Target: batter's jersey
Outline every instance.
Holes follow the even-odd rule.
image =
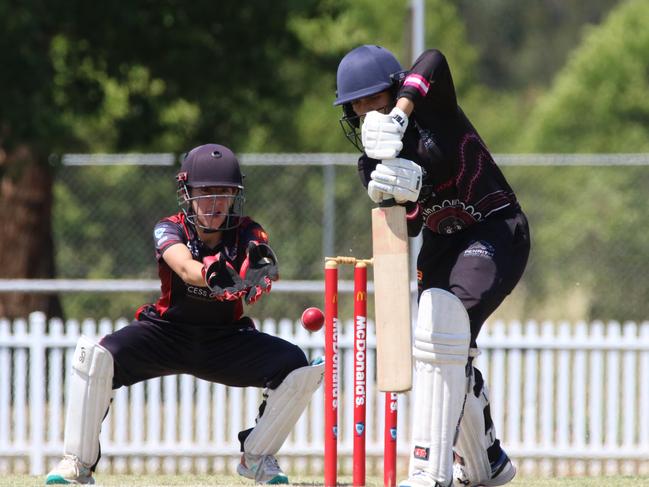
[[[459,231],[506,207],[518,205],[514,193],[475,129],[458,105],[452,77],[445,57],[437,50],[428,50],[419,57],[404,79],[398,93],[398,97],[405,97],[414,102],[415,107],[403,138],[403,148],[399,156],[414,161],[424,169],[423,185],[416,205],[408,205],[410,235],[417,234],[422,225],[434,233],[449,234]],[[359,174],[366,187],[371,173],[378,162],[363,154],[359,160]]]
[[[241,299],[234,301],[217,301],[209,288],[186,283],[169,267],[162,257],[166,249],[175,244],[185,245],[190,251],[194,260],[202,262],[203,258],[222,252],[238,271],[246,257],[247,244],[252,240],[268,244],[268,236],[260,225],[247,217],[242,218],[239,227],[224,232],[222,242],[215,248],[209,248],[200,240],[192,224],[187,221],[184,214],[181,212],[175,215],[164,218],[155,225],[153,232],[159,277],[161,282],[161,295],[155,303],[142,306],[136,314],[136,318],[142,319],[141,314],[152,314],[167,321],[200,325],[208,325],[223,326],[233,324],[242,317],[243,307]]]

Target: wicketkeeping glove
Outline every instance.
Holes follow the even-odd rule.
[[[397,203],[413,202],[417,201],[422,185],[422,168],[417,164],[412,161],[401,158],[394,158],[396,159],[385,160],[378,164],[375,169],[371,174],[371,180],[368,185],[368,194],[373,200],[378,203],[383,199],[394,198]]]
[[[213,294],[215,299],[222,301],[233,301],[241,298],[246,294],[248,290],[244,281],[236,270],[224,255],[220,251],[217,255],[205,257],[203,260],[202,274],[207,286]]]
[[[245,298],[246,303],[250,304],[255,302],[265,292],[270,292],[272,281],[277,280],[279,276],[278,271],[277,259],[273,251],[269,245],[255,241],[250,241],[247,248],[248,255],[241,267],[240,274],[249,290]]]
[[[361,138],[364,149],[368,157],[375,159],[391,159],[396,157],[402,149],[403,146],[402,139],[408,124],[408,117],[399,107],[394,107],[388,115],[375,111],[368,112],[365,116],[361,130]]]

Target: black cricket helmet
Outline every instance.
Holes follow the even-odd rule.
[[[240,169],[239,163],[234,153],[227,147],[217,144],[206,144],[194,148],[186,154],[176,178],[178,204],[189,222],[208,233],[232,229],[239,225],[243,211],[244,195],[243,175]],[[228,198],[229,202],[225,220],[217,229],[208,225],[213,218],[222,214],[217,208],[224,198]],[[234,193],[214,194],[205,195],[197,194],[191,190],[208,187],[233,188]],[[201,222],[196,212],[201,207],[200,217],[209,223]]]
[[[337,72],[336,99],[333,106],[342,105],[343,113],[340,123],[345,135],[356,148],[362,151],[362,144],[357,130],[360,126],[360,118],[352,108],[352,101],[362,98],[390,89],[395,99],[398,89],[406,74],[397,59],[389,50],[377,45],[362,45],[352,50],[345,55],[339,64]]]

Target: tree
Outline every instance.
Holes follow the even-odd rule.
[[[181,152],[198,143],[212,140],[225,141],[237,151],[252,145],[270,150],[291,147],[292,110],[299,102],[298,93],[291,89],[290,60],[301,57],[302,49],[287,27],[290,16],[310,8],[310,2],[221,2],[197,1],[190,4],[169,0],[153,3],[144,0],[130,2],[127,9],[122,3],[93,5],[80,1],[26,1],[16,5],[6,0],[0,2],[0,52],[2,103],[0,107],[0,166],[2,182],[0,209],[4,215],[12,215],[0,238],[0,266],[3,277],[52,277],[54,273],[51,232],[52,176],[49,154],[74,151],[166,151]],[[0,299],[0,315],[13,317],[38,308],[57,315],[56,299],[34,296],[28,298],[2,295]]]
[[[533,273],[538,279],[533,285],[537,293],[546,294],[551,288],[555,294],[565,293],[578,282],[589,314],[597,318],[636,319],[644,318],[649,310],[646,297],[649,293],[649,280],[639,278],[638,269],[644,267],[648,257],[645,195],[649,177],[646,167],[568,168],[538,168],[535,177],[519,181],[523,188],[520,194],[536,195],[537,199],[526,204],[531,218],[546,221],[546,225],[534,229],[535,242],[532,266],[543,261],[545,272]],[[649,151],[649,61],[649,4],[641,0],[628,0],[614,10],[601,26],[589,30],[581,46],[571,55],[568,63],[557,77],[551,89],[540,101],[531,115],[520,146],[520,150],[535,152],[644,152]],[[575,205],[574,201],[583,201],[584,205]]]
[[[479,52],[479,59],[476,68],[476,75],[479,82],[501,92],[507,90],[537,90],[548,85],[558,70],[565,64],[567,56],[579,42],[584,24],[596,25],[621,0],[574,0],[569,2],[553,0],[528,0],[524,2],[517,0],[460,0],[459,7],[471,43]]]
[[[370,0],[330,0],[319,2],[315,8],[293,17],[291,28],[305,49],[310,53],[299,77],[304,82],[303,101],[296,113],[296,140],[301,151],[315,151],[348,152],[353,149],[337,128],[341,114],[340,107],[333,107],[332,103],[335,98],[335,79],[338,63],[348,51],[362,44],[377,44],[391,50],[405,69],[412,64],[409,2],[403,0],[388,2],[377,2]],[[472,84],[472,73],[476,58],[476,51],[468,44],[463,24],[453,3],[446,0],[427,0],[425,8],[426,48],[436,47],[443,51],[451,63],[457,88],[461,95],[467,92]]]
[[[649,15],[649,5],[644,1],[631,0],[623,3],[615,9],[601,26],[589,29],[583,43],[571,56],[566,66],[557,76],[550,91],[540,100],[530,119],[521,148],[533,151],[562,152],[625,152],[649,150],[649,86],[647,71],[649,64],[649,30],[645,28]]]

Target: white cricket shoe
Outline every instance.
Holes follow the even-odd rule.
[[[254,480],[259,484],[288,484],[288,477],[281,469],[275,457],[271,455],[255,455],[244,453],[241,458],[241,462],[237,468],[237,473],[242,476]]]
[[[418,470],[413,473],[408,479],[403,481],[399,483],[399,487],[449,487],[452,485],[452,481],[448,486],[444,486],[440,484],[433,478],[431,473],[423,470]]]
[[[74,455],[64,455],[56,467],[48,473],[46,480],[46,485],[65,484],[93,484],[95,483],[90,466],[84,464]]]
[[[458,487],[485,486],[483,487],[495,487],[504,485],[510,482],[516,474],[516,468],[503,450],[497,461],[491,463],[491,477],[488,479],[481,479],[477,481],[470,479],[466,471],[462,462],[455,462],[453,468],[454,485]]]

